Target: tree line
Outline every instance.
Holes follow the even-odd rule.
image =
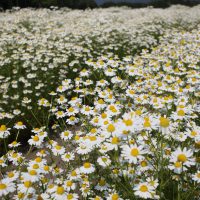
[[[28,7],[41,8],[47,8],[52,6],[61,7],[68,7],[74,9],[79,9],[94,8],[98,7],[94,0],[0,0],[0,7],[4,9],[10,9],[13,7],[19,7],[24,8]],[[192,6],[197,4],[200,3],[200,0],[152,0],[152,1],[151,5],[155,7],[167,7],[173,4],[182,4]],[[116,5],[125,5],[133,7],[139,7],[146,6],[146,4],[136,4],[121,3]],[[100,7],[107,7],[112,6],[117,4],[109,3],[104,4]]]

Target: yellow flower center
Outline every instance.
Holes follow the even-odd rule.
[[[76,141],[80,139],[80,136],[76,135],[74,139],[76,140]]]
[[[140,163],[142,167],[146,167],[148,165],[146,161],[143,161]]]
[[[99,122],[98,118],[95,118],[94,121],[94,123],[98,123]]]
[[[39,142],[39,137],[38,136],[34,136],[33,139],[33,141],[37,142],[38,140]]]
[[[30,169],[29,174],[33,176],[37,175],[37,174],[36,170],[31,170]]]
[[[10,178],[14,177],[14,173],[13,172],[9,172],[8,175],[9,179]]]
[[[68,194],[67,197],[67,199],[70,199],[68,200],[73,199],[73,194]]]
[[[136,110],[135,113],[137,115],[141,115],[142,113],[142,111],[140,110]]]
[[[60,98],[60,101],[64,101],[65,100],[64,96],[60,96],[59,100]]]
[[[186,158],[185,154],[179,154],[178,157],[178,161],[182,162],[186,162],[187,160],[187,156]]]
[[[107,116],[107,114],[106,113],[102,113],[101,116],[104,120]]]
[[[124,130],[123,129],[122,134],[127,135],[129,132],[130,131]]]
[[[169,119],[162,117],[160,117],[160,126],[165,128],[169,126],[169,121],[170,123]]]
[[[145,119],[145,121],[143,125],[145,128],[151,127],[151,125],[150,121]]]
[[[110,123],[107,121],[108,120],[104,121],[104,125],[108,125]]]
[[[198,173],[197,176],[200,180],[200,173]]]
[[[113,172],[114,174],[118,174],[119,172],[119,170],[118,169],[114,169]]]
[[[191,136],[196,136],[197,134],[197,132],[196,131],[192,131],[191,134]]]
[[[126,119],[128,120],[123,120],[123,122],[124,122],[126,126],[132,126],[133,125],[133,121],[130,119]]]
[[[49,166],[45,165],[44,168],[45,171],[49,171]]]
[[[133,90],[129,90],[129,94],[135,94],[135,91]]]
[[[106,182],[104,179],[101,179],[99,182],[100,187],[101,186],[105,186]]]
[[[43,132],[40,132],[39,135],[42,136],[46,133]]]
[[[66,154],[65,157],[66,158],[70,159],[69,158],[71,157],[70,154]]]
[[[131,151],[131,155],[134,157],[137,157],[139,154],[139,150],[137,148],[133,148]]]
[[[32,182],[30,181],[25,181],[24,184],[25,187],[28,188],[32,186]]]
[[[98,100],[99,105],[100,104],[104,104],[104,102],[101,98],[100,100]]]
[[[146,185],[142,185],[141,187],[140,185],[140,191],[143,192],[147,192],[148,191],[148,187]]]
[[[57,187],[57,192],[56,190],[57,194],[61,195],[64,194],[64,187],[60,186]]]
[[[107,131],[110,132],[114,132],[115,130],[115,126],[113,124],[109,124],[107,128]]]
[[[18,196],[19,199],[23,199],[25,195],[23,194],[25,193],[19,192],[17,196]]]
[[[185,114],[184,110],[179,110],[178,112],[178,116],[185,116]]]
[[[60,150],[61,148],[61,146],[57,145],[55,146],[56,150]]]
[[[118,194],[113,194],[112,196],[112,200],[118,200],[119,198]]]
[[[50,189],[51,189],[55,186],[52,184],[51,184],[47,187]]]
[[[13,141],[12,144],[12,145],[16,145],[17,143],[17,141]]]
[[[39,163],[42,161],[42,158],[40,157],[38,157],[34,160]]]
[[[68,119],[71,121],[75,121],[75,117],[73,116],[72,116]]]
[[[0,190],[3,190],[7,188],[7,185],[2,183],[0,183]]]
[[[97,132],[97,129],[95,128],[93,128],[89,131],[94,134],[95,133]]]
[[[54,169],[56,173],[59,173],[60,171],[61,170],[57,167]]]
[[[17,123],[18,126],[22,126],[23,124],[24,123],[20,121],[18,122]]]
[[[85,111],[90,111],[90,109],[91,108],[87,107],[86,106]]]
[[[12,156],[14,158],[15,158],[19,155],[17,153],[13,153]]]
[[[72,171],[71,174],[71,176],[77,176],[77,175],[76,171]]]
[[[67,181],[66,184],[68,187],[71,187],[73,183],[71,182],[73,181]]]
[[[97,140],[96,136],[91,136],[89,137],[90,141],[96,141]]]
[[[69,112],[73,112],[74,110],[73,106],[72,108],[71,106],[68,110]]]
[[[39,165],[37,164],[33,164],[33,169],[38,169],[39,167]]]
[[[88,162],[86,163],[84,163],[84,168],[90,168],[91,166],[92,165]]]
[[[6,131],[7,129],[6,125],[1,125],[0,127],[0,131]]]
[[[181,162],[175,162],[174,166],[177,168],[183,167],[182,166]]]
[[[118,137],[113,137],[112,140],[112,142],[110,143],[114,144],[118,144],[120,141]]]

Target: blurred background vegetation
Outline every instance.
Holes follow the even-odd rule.
[[[99,7],[96,2],[95,0],[0,0],[0,7],[4,9],[10,9],[13,7],[19,7],[23,8],[27,7],[42,8],[47,8],[52,6],[61,7],[68,7],[74,9],[79,9],[94,8]],[[124,5],[134,7],[141,7],[149,5],[151,5],[155,7],[167,7],[173,4],[182,4],[192,6],[197,4],[200,3],[200,0],[152,0],[150,4],[138,3],[126,3],[122,1],[123,2],[115,4],[117,3],[110,2],[113,0],[107,0],[105,4],[101,5],[101,7],[107,7],[117,5]]]

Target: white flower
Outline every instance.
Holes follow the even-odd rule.
[[[4,196],[15,191],[15,185],[12,180],[11,180],[7,178],[3,179],[1,179],[0,182],[0,197]]]
[[[197,171],[192,177],[192,178],[195,182],[200,183],[200,171]]]
[[[61,139],[63,139],[65,141],[66,141],[72,138],[73,135],[71,131],[67,130],[62,132],[61,133],[61,137],[60,135]]]
[[[74,160],[75,156],[74,157],[74,153],[69,152],[64,154],[61,156],[61,157],[63,161],[68,162],[71,160]]]
[[[134,187],[135,192],[134,193],[135,195],[140,197],[141,198],[148,199],[148,198],[152,199],[151,198],[153,199],[153,197],[152,193],[155,193],[154,188],[155,187],[152,187],[149,183],[145,182],[143,183],[138,184],[136,187]]]
[[[102,167],[106,167],[110,165],[111,163],[111,161],[109,157],[107,156],[101,156],[103,157],[99,157],[97,160],[98,164],[102,166]]]
[[[52,194],[51,194],[54,199],[58,200],[62,200],[66,199],[66,195],[67,197],[65,190],[66,189],[62,186],[57,186],[53,188]]]
[[[14,128],[19,129],[25,129],[27,127],[23,124],[24,123],[20,121],[18,122],[14,125]]]
[[[34,145],[39,147],[43,142],[44,141],[44,137],[37,135],[33,136],[30,137],[32,138],[28,140],[28,141],[30,145]]]
[[[88,162],[85,162],[81,168],[80,166],[80,172],[84,174],[89,174],[94,172],[95,170],[94,165]]]
[[[137,160],[143,159],[143,154],[147,153],[147,151],[143,149],[145,148],[142,146],[130,145],[132,146],[125,145],[121,147],[122,149],[122,156],[131,163],[137,164],[136,163],[139,161]]]
[[[182,151],[180,147],[174,152],[173,152],[170,158],[170,162],[176,163],[177,162],[181,163],[181,165],[188,167],[192,166],[190,165],[195,165],[195,161],[194,158],[191,158],[193,154],[192,150],[187,150],[185,147]]]
[[[9,130],[11,129],[9,128],[7,128],[6,125],[1,125],[0,128],[0,138],[7,138],[10,134]]]

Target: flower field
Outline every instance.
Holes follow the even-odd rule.
[[[14,10],[0,13],[0,173],[0,199],[5,200],[105,200],[135,200],[150,199],[173,200],[200,200],[200,5],[191,8],[180,6],[173,6],[165,10],[152,8],[132,9],[125,7],[119,8],[97,9],[81,11],[63,8],[58,10],[42,9],[35,10],[31,9]]]

